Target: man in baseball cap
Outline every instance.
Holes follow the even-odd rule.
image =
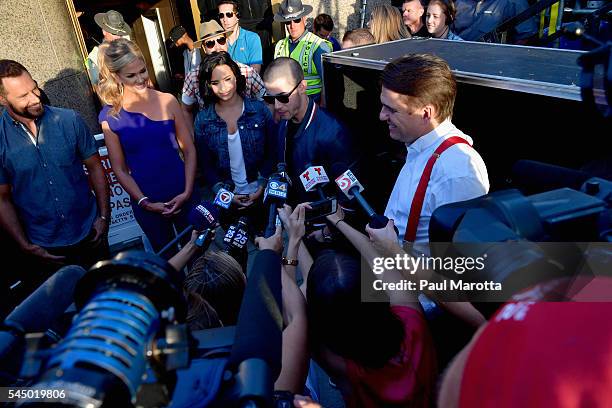
[[[102,29],[103,38],[103,42],[110,42],[119,38],[128,38],[131,34],[131,28],[125,21],[122,15],[118,12],[114,10],[110,10],[104,13],[99,13],[94,16],[95,23]],[[87,58],[86,63],[91,82],[94,87],[98,85],[99,78],[98,55],[99,49],[97,45],[89,54]]]
[[[185,47],[183,52],[184,70],[185,75],[192,70],[199,66],[201,62],[201,54],[193,39],[189,35],[184,27],[180,25],[177,25],[170,30],[169,35],[170,48],[179,47]]]

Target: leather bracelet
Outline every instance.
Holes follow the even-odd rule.
[[[337,228],[337,227],[340,222],[344,221],[344,219],[342,219],[338,220],[335,224],[335,228]]]
[[[281,261],[283,265],[296,266],[297,266],[299,262],[298,261],[297,259],[289,259],[285,257],[282,257]]]

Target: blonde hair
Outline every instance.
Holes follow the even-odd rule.
[[[111,106],[110,114],[116,116],[119,112],[121,108],[123,95],[123,86],[116,78],[116,74],[124,67],[138,58],[144,61],[143,55],[139,47],[134,43],[127,39],[121,38],[112,41],[107,45],[102,44],[99,48],[98,60],[100,71],[98,89],[98,94],[103,103]]]
[[[375,39],[376,43],[382,43],[412,37],[406,26],[404,25],[401,14],[397,8],[387,4],[383,4],[375,6],[371,14],[371,23],[370,30]]]

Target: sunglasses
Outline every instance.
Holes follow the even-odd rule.
[[[206,48],[211,49],[215,47],[215,43],[217,43],[220,45],[225,45],[227,40],[226,37],[221,37],[214,40],[209,40],[203,43],[205,44]]]
[[[224,17],[228,18],[232,18],[234,16],[234,12],[228,12],[224,13],[219,13],[218,17],[219,19],[223,19]]]
[[[295,19],[290,21],[283,22],[284,25],[289,26],[291,23],[298,24],[303,20],[301,18],[297,18],[299,19]]]
[[[270,104],[274,104],[276,100],[282,104],[287,104],[289,101],[289,99],[292,94],[297,88],[300,84],[302,82],[298,82],[298,83],[291,91],[287,93],[283,93],[276,95],[271,95],[267,94],[263,95],[263,98],[266,103]]]

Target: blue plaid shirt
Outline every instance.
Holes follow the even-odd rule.
[[[32,243],[46,247],[58,247],[76,244],[87,236],[97,215],[97,206],[84,171],[82,161],[89,158],[97,152],[95,141],[84,122],[77,113],[71,110],[45,106],[45,112],[36,122],[38,133],[35,144],[30,133],[25,126],[12,118],[6,109],[0,115],[0,184],[12,185],[12,199],[28,238]]]

